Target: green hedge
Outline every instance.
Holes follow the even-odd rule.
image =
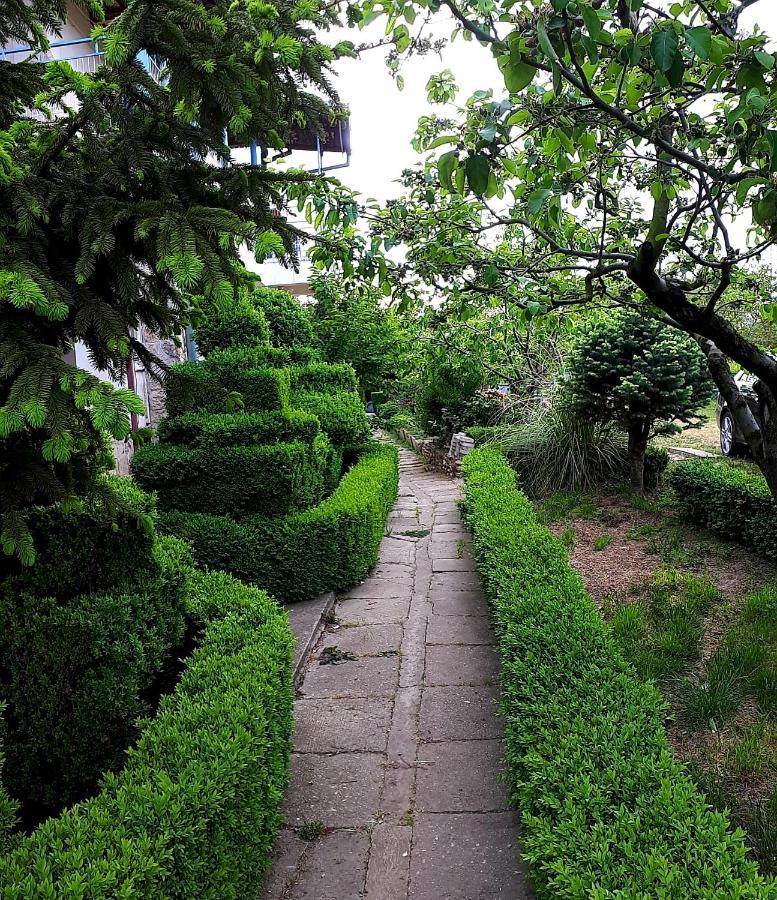
[[[287,369],[244,369],[235,367],[215,368],[206,362],[185,362],[172,366],[165,377],[166,409],[168,416],[172,418],[191,412],[201,411],[214,413],[233,412],[240,408],[247,412],[257,412],[286,409],[289,401],[289,375]]]
[[[188,541],[192,546],[195,559],[202,567],[227,570],[243,580],[257,584],[282,600],[306,599],[328,590],[343,590],[360,581],[375,564],[387,517],[396,497],[398,474],[396,448],[376,445],[363,453],[355,464],[343,477],[331,496],[315,507],[277,520],[247,519],[239,523],[227,517],[172,512],[160,515],[160,527]]]
[[[333,393],[344,392],[357,393],[357,380],[353,367],[347,364],[334,364],[318,363],[304,366],[294,366],[290,368],[291,390],[296,391],[318,393]]]
[[[310,392],[294,392],[292,399],[292,406],[317,416],[322,429],[327,433],[334,445],[349,448],[358,447],[370,438],[369,425],[364,406],[356,393],[341,391],[333,394]]]
[[[146,491],[157,491],[159,510],[164,511],[175,510],[241,517],[250,514],[280,516],[296,509],[304,509],[320,501],[327,487],[325,476],[328,471],[333,451],[326,434],[318,434],[311,446],[298,442],[250,446],[193,448],[171,444],[150,444],[138,449],[131,460],[132,475]]]
[[[94,788],[103,772],[120,766],[126,749],[137,734],[136,720],[148,710],[142,695],[154,678],[170,648],[179,642],[184,632],[186,594],[192,556],[184,543],[170,538],[158,537],[152,550],[156,571],[147,568],[144,585],[123,584],[106,591],[63,600],[53,596],[42,597],[7,584],[0,585],[0,697],[9,704],[4,783],[16,799],[56,809],[79,798]]]
[[[500,654],[507,770],[512,800],[520,809],[522,854],[530,865],[538,897],[774,898],[775,883],[763,881],[746,855],[741,833],[732,834],[727,817],[711,810],[669,750],[664,730],[665,704],[652,683],[640,683],[623,660],[579,576],[570,569],[564,547],[536,522],[529,500],[515,488],[515,474],[496,449],[477,449],[463,459],[467,520],[473,531],[473,550],[490,607]]]
[[[680,510],[687,519],[727,539],[741,542],[768,558],[777,560],[777,506],[762,475],[741,465],[721,460],[693,460],[680,463],[673,467],[669,480],[677,496]]]
[[[212,301],[205,304],[200,319],[195,330],[195,338],[199,352],[206,356],[213,352],[236,346],[267,346],[270,341],[270,329],[262,310],[257,308],[242,294],[226,302]]]
[[[0,860],[0,895],[5,900],[28,900],[32,898],[87,897],[93,900],[136,897],[151,900],[174,898],[241,898],[258,894],[280,820],[278,808],[286,784],[292,725],[292,638],[284,612],[266,595],[219,573],[192,575],[192,611],[208,625],[201,646],[195,651],[175,692],[163,699],[156,717],[148,724],[120,774],[106,776],[100,794],[40,826]]]
[[[669,464],[670,458],[667,450],[651,443],[646,449],[644,461],[644,470],[643,475],[644,485],[647,490],[654,490],[658,487]]]
[[[9,796],[2,782],[2,776],[4,764],[4,740],[5,730],[3,716],[6,705],[0,701],[0,854],[4,853],[9,848],[11,831],[16,821],[17,805]]]
[[[307,347],[288,347],[284,348],[268,347],[234,347],[228,350],[213,352],[207,357],[207,365],[213,372],[229,372],[235,368],[250,369],[275,368],[283,368],[296,365],[306,365],[320,361],[318,353],[315,349]]]
[[[153,500],[125,478],[107,477],[98,484],[98,491],[83,500],[80,507],[67,511],[56,505],[31,509],[27,519],[37,552],[35,565],[23,568],[16,558],[0,554],[0,585],[12,585],[12,590],[57,596],[61,600],[79,594],[101,590],[121,582],[141,582],[146,578],[148,566],[152,567],[153,525],[155,513]]]
[[[297,410],[286,410],[261,413],[225,414],[188,413],[173,419],[163,419],[158,428],[157,437],[161,443],[183,444],[199,448],[209,448],[295,442],[300,441],[310,445],[321,429],[316,415]]]

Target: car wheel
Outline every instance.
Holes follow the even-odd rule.
[[[730,412],[725,411],[721,414],[720,423],[720,448],[723,455],[727,457],[731,457],[736,456],[738,447],[736,442],[734,421]]]

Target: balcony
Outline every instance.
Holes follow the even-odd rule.
[[[29,46],[18,46],[7,48],[0,48],[0,62],[4,61],[16,63],[21,62],[32,62],[43,63],[60,60],[68,62],[75,71],[86,74],[94,74],[101,64],[104,54],[99,42],[95,42],[89,37],[76,38],[51,41],[47,50],[34,50]],[[157,84],[163,81],[163,68],[146,53],[140,53],[138,59]]]

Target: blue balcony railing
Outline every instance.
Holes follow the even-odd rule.
[[[87,74],[95,73],[101,64],[104,57],[104,52],[99,42],[87,37],[71,39],[51,41],[47,50],[34,49],[29,46],[21,46],[6,48],[0,47],[0,61],[21,62],[36,62],[43,63],[58,60],[67,61],[76,71]],[[162,67],[144,51],[137,56],[140,62],[158,84],[163,80]]]

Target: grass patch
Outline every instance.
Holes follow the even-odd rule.
[[[601,551],[607,548],[611,544],[612,540],[611,536],[607,534],[603,534],[594,539],[592,546],[595,551]]]

